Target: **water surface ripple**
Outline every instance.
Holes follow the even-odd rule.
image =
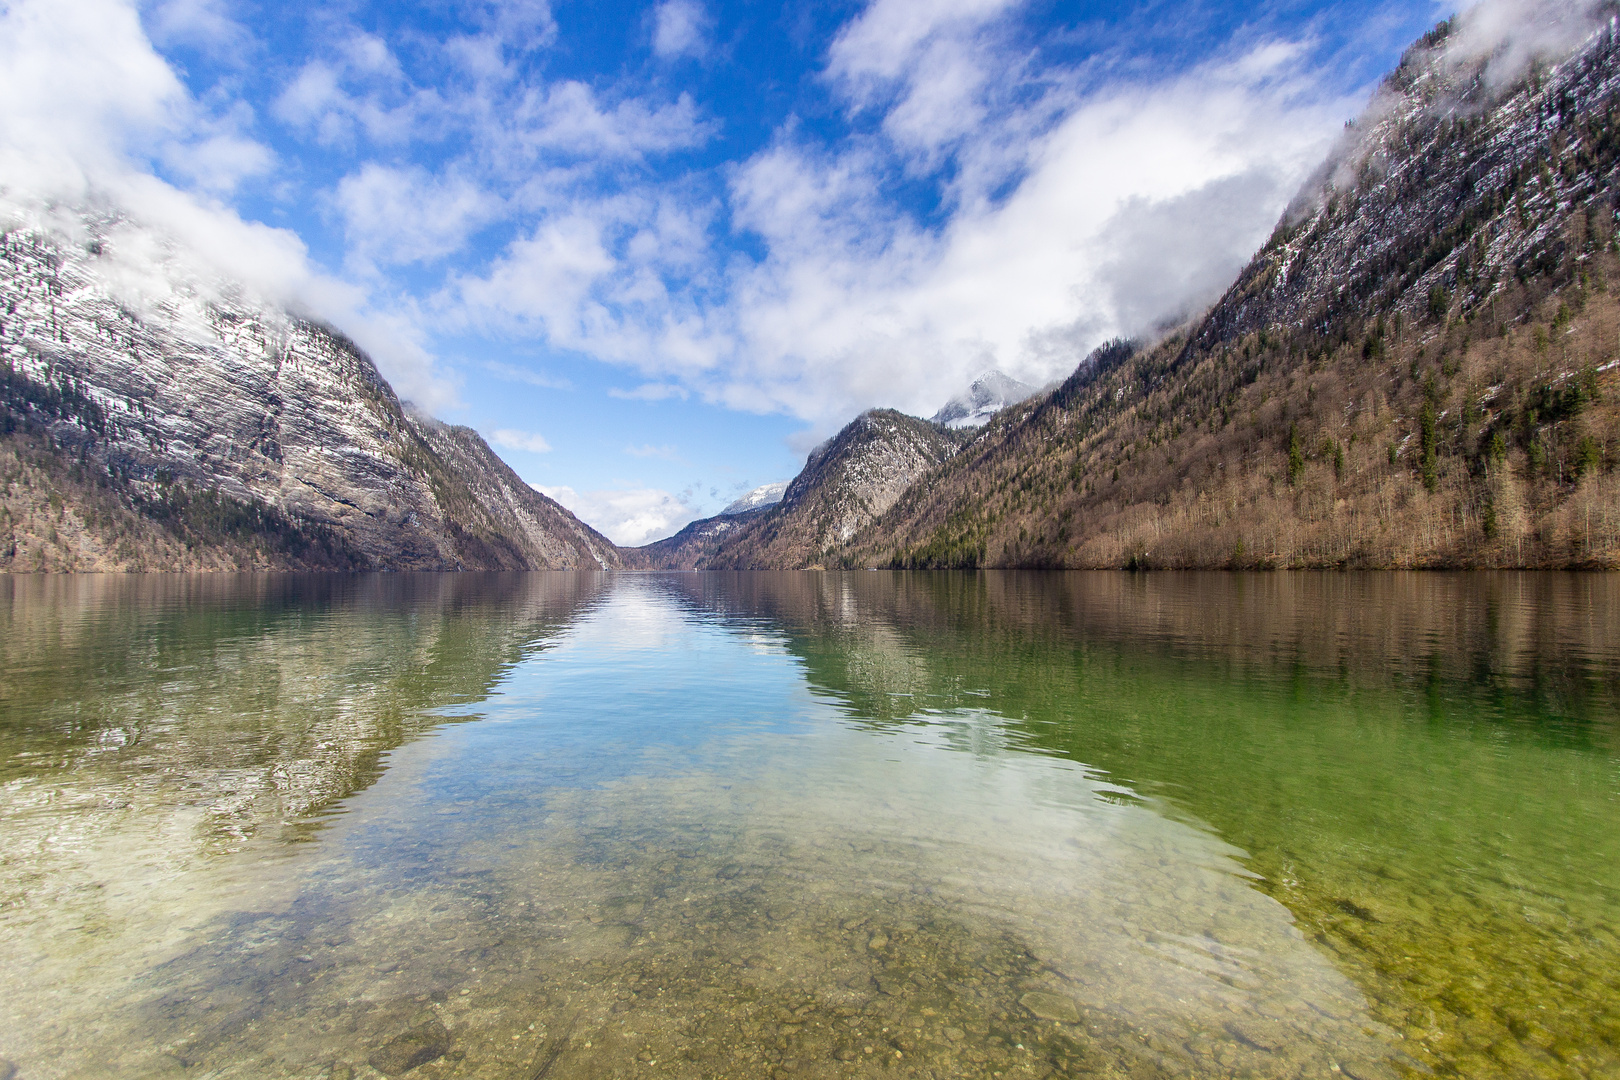
[[[0,1066],[33,1077],[1170,1077],[1620,1077],[1620,582],[1608,575],[1436,574],[783,573],[656,575],[557,574],[18,578],[0,580]]]

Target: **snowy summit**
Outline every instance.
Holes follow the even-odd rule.
[[[719,516],[731,516],[773,505],[781,501],[788,485],[788,481],[778,481],[758,487],[748,492],[721,510]]]
[[[954,428],[978,427],[988,422],[993,415],[1008,406],[1024,400],[1036,392],[1036,388],[1021,382],[996,370],[990,370],[976,378],[965,392],[952,398],[930,420]]]

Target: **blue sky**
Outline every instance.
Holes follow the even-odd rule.
[[[1426,2],[1074,3],[998,0],[876,0],[818,5],[706,0],[279,4],[247,0],[15,0],[0,7],[12,84],[11,141],[32,170],[114,190],[186,235],[218,235],[232,267],[333,321],[370,349],[399,390],[438,416],[479,429],[519,473],[622,543],[655,540],[756,485],[794,475],[806,450],[868,406],[891,406],[926,415],[992,365],[1037,385],[1063,376],[1101,339],[1146,332],[1211,300],[1268,232],[1288,198],[1411,40],[1449,12]],[[75,74],[77,85],[18,103],[24,62]]]

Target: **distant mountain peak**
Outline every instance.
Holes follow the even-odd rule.
[[[788,481],[777,481],[754,488],[722,509],[717,516],[733,516],[779,503],[788,486]]]
[[[1037,388],[1027,385],[995,369],[990,369],[976,378],[964,392],[952,398],[931,418],[932,422],[959,429],[982,426],[996,413],[1033,395]]]

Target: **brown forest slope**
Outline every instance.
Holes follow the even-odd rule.
[[[1009,410],[958,454],[914,486],[840,552],[843,565],[949,566],[1620,566],[1620,304],[1616,230],[1620,152],[1620,49],[1609,30],[1555,67],[1538,67],[1496,92],[1479,62],[1461,63],[1447,53],[1445,25],[1411,49],[1372,107],[1225,297],[1200,322],[1144,351],[1119,343],[1101,349],[1053,393]]]

